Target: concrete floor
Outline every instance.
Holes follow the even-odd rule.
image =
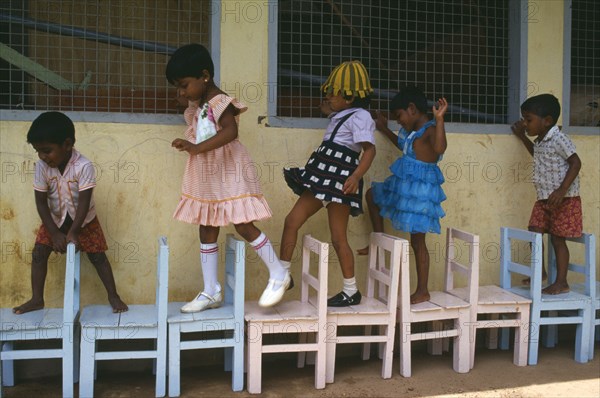
[[[314,366],[296,369],[294,358],[266,356],[263,369],[262,396],[271,397],[427,397],[435,396],[488,397],[600,397],[600,353],[597,346],[594,360],[586,364],[579,364],[574,361],[572,342],[562,343],[553,349],[541,348],[538,366],[519,367],[512,365],[512,352],[478,348],[474,370],[467,374],[457,374],[452,369],[452,357],[448,354],[436,357],[428,356],[424,350],[413,350],[412,378],[404,378],[398,374],[398,355],[394,359],[393,377],[387,381],[380,378],[381,362],[377,359],[362,361],[357,356],[337,358],[335,383],[329,385],[323,390],[314,390]],[[248,392],[232,393],[230,374],[222,372],[217,366],[192,366],[189,362],[182,372],[181,397],[249,397]],[[142,372],[115,371],[106,367],[99,370],[95,390],[96,397],[154,397],[154,379],[149,370]],[[17,386],[3,389],[4,397],[61,397],[61,380],[58,376],[19,380]]]

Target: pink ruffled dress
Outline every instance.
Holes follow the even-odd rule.
[[[251,159],[247,150],[237,138],[229,143],[214,150],[196,155],[190,155],[185,168],[182,185],[182,194],[180,202],[175,211],[173,217],[178,220],[193,224],[209,226],[222,226],[247,223],[272,217],[272,213],[262,193],[254,162]],[[219,122],[221,115],[230,104],[242,113],[248,108],[234,98],[221,94],[212,98],[209,103],[216,126],[217,135],[221,129]],[[185,133],[185,139],[196,144],[196,130],[202,109],[196,105],[190,105],[183,114],[188,126]],[[235,119],[239,125],[239,113]]]

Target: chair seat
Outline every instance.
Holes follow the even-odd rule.
[[[43,329],[61,329],[63,324],[63,308],[50,308],[33,311],[20,315],[14,314],[11,308],[2,308],[0,311],[0,332],[10,332]],[[20,336],[18,339],[28,339],[28,338]],[[5,339],[10,341],[10,338]]]
[[[182,313],[180,310],[183,305],[187,303],[184,302],[170,302],[168,306],[168,316],[167,318],[169,323],[188,323],[200,321],[223,320],[230,319],[234,319],[234,308],[232,304],[224,304],[220,307],[203,311],[192,313]]]
[[[546,303],[561,303],[562,308],[555,308],[558,309],[575,309],[582,308],[585,302],[589,302],[590,297],[572,290],[568,292],[555,295],[546,294],[542,293],[541,300],[542,305]],[[514,286],[507,290],[520,296],[527,297],[530,295],[530,286]]]
[[[584,283],[578,283],[570,286],[571,291],[574,292],[584,295],[585,295],[585,292],[586,288]],[[596,291],[595,295],[596,307],[597,309],[600,303],[600,281],[596,281],[595,286]]]
[[[305,303],[295,300],[293,301],[286,301],[279,304],[275,307],[267,308],[260,307],[257,302],[246,302],[246,313],[245,318],[247,322],[271,322],[282,321],[292,319],[300,321],[305,320],[318,320],[318,313],[316,308],[309,303]]]
[[[495,285],[489,285],[485,286],[480,286],[478,296],[478,306],[510,304],[521,304],[525,305],[531,303],[531,300],[520,295],[510,292]],[[468,300],[468,289],[464,287],[449,290],[450,293],[464,300]]]
[[[128,312],[118,313],[114,313],[111,306],[107,305],[95,305],[87,306],[82,310],[82,314],[80,318],[81,327],[108,328],[134,326],[140,328],[148,328],[157,327],[158,321],[156,317],[157,309],[153,303],[149,305],[130,305]]]
[[[434,292],[430,292],[430,300],[428,301],[415,304],[411,304],[410,308],[412,312],[420,312],[439,311],[453,309],[469,308],[471,304],[455,296],[445,292],[436,291]]]

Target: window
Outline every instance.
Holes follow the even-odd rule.
[[[370,75],[372,85],[376,91],[371,104],[371,109],[387,109],[387,104],[401,85],[413,84],[419,86],[431,101],[444,95],[451,105],[446,121],[464,123],[509,123],[509,98],[516,101],[519,85],[509,77],[509,59],[514,53],[509,47],[509,14],[514,11],[520,12],[520,3],[503,0],[488,0],[481,2],[422,0],[335,0],[313,1],[278,1],[276,29],[277,64],[270,73],[271,78],[277,81],[276,100],[272,100],[271,115],[280,118],[314,118],[321,117],[318,106],[322,98],[319,88],[333,67],[346,60],[355,59],[364,63]]]
[[[570,78],[570,103],[569,126],[581,126],[600,127],[600,30],[598,26],[600,19],[600,2],[593,0],[573,0],[571,4],[571,52],[570,61],[571,65]]]
[[[181,0],[175,1],[153,0],[100,0],[90,1],[68,0],[0,0],[0,109],[47,110],[140,113],[152,114],[179,113],[179,107],[175,99],[175,89],[167,83],[164,73],[169,54],[181,45],[193,42],[201,43],[210,48],[211,0]]]

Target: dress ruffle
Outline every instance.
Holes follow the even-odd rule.
[[[222,226],[226,226],[230,224],[243,224],[270,218],[272,214],[264,196],[260,195],[256,195],[220,201],[207,201],[183,196],[173,215],[174,218],[185,222],[199,225]]]
[[[429,163],[420,161],[409,156],[402,156],[394,162],[390,168],[392,174],[382,183],[372,183],[372,191],[374,200],[380,209],[380,215],[390,219],[395,229],[411,233],[441,233],[439,218],[446,216],[440,204],[447,198],[441,187],[444,180],[443,174],[436,163]]]

